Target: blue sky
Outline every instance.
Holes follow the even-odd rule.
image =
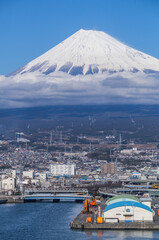
[[[82,28],[100,30],[104,31],[126,44],[137,49],[153,56],[159,58],[159,0],[56,0],[0,0],[0,74],[7,74],[26,64],[27,63],[45,52],[71,35],[75,32]]]

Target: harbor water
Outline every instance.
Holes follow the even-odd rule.
[[[97,239],[101,240],[105,239],[116,240],[116,239],[120,240],[125,239],[123,240],[150,239],[159,239],[159,231],[105,231],[87,231],[71,230],[69,226],[71,221],[82,209],[82,204],[74,203],[26,203],[24,204],[8,204],[0,205],[0,240],[64,240],[92,240]]]

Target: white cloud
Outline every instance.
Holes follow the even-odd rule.
[[[75,77],[62,73],[50,74],[46,76],[32,74],[13,76],[15,77],[8,77],[0,76],[0,108],[17,107],[40,106],[46,105],[71,104],[111,104],[109,103],[118,104],[136,103],[149,104],[159,104],[159,74],[151,74],[147,75],[143,73],[136,73],[125,72],[106,75],[102,74],[82,76],[79,75]]]

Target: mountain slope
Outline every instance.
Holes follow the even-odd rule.
[[[146,73],[151,73],[159,70],[159,60],[152,57],[146,54],[129,47],[118,41],[104,32],[91,30],[82,30],[82,29],[77,32],[50,50],[34,60],[29,63],[25,66],[9,75],[13,75],[37,72],[46,75],[59,71],[67,73],[71,75],[81,75],[94,74],[106,72],[111,73],[118,72],[129,71],[133,72],[142,71]]]
[[[0,76],[0,108],[23,107],[38,106],[57,105],[112,104],[159,104],[159,60],[125,45],[103,32],[88,30],[90,31],[80,30],[47,52],[11,74],[8,77]]]

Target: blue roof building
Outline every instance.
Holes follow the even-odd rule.
[[[104,211],[104,218],[105,222],[152,222],[153,220],[153,214],[154,214],[151,208],[145,204],[141,203],[139,199],[134,197],[130,196],[130,198],[127,196],[125,196],[125,198],[122,196],[116,196],[118,197],[114,197],[108,201],[108,203]]]

